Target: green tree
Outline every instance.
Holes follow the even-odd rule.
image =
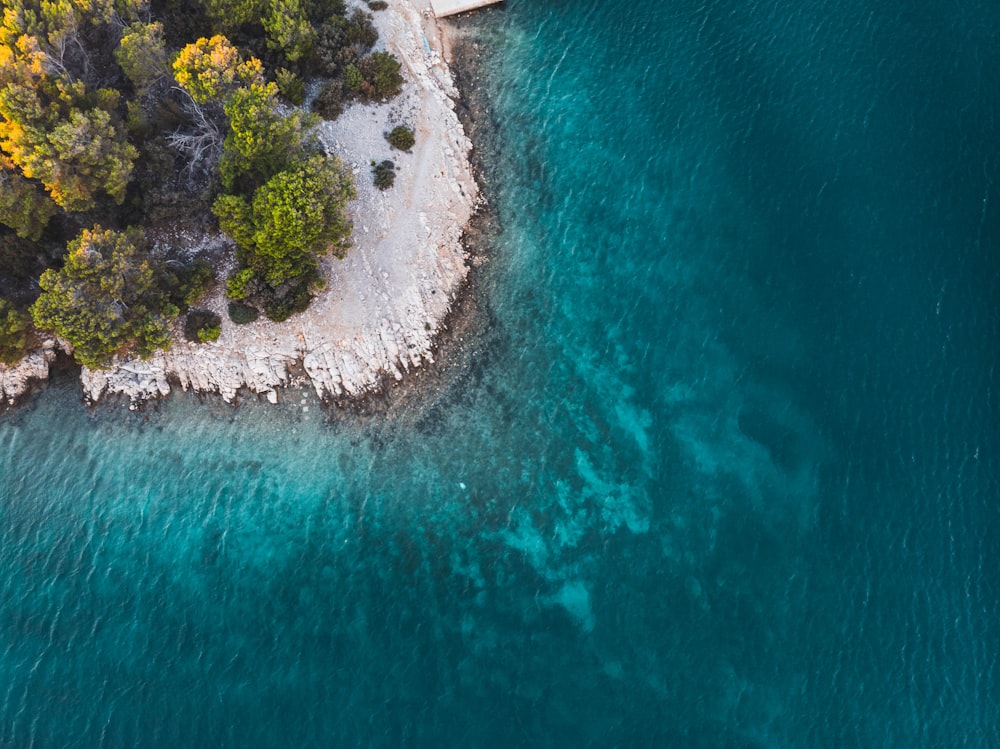
[[[73,109],[67,117],[52,128],[47,139],[54,152],[55,167],[40,169],[36,175],[46,184],[53,199],[68,210],[81,211],[93,207],[97,190],[103,190],[119,204],[124,200],[125,190],[130,179],[138,150],[125,139],[125,130],[114,111],[99,107],[88,110]]]
[[[42,292],[30,310],[36,326],[54,331],[73,345],[76,359],[86,366],[99,368],[107,365],[114,354],[134,351],[144,356],[169,345],[169,325],[179,310],[168,301],[141,230],[112,231],[96,226],[90,230],[85,230],[69,245],[65,265],[61,270],[49,269],[42,274],[40,281]]]
[[[19,174],[12,162],[0,153],[0,222],[14,229],[19,237],[37,241],[57,208],[55,204],[39,185],[28,180]]]
[[[17,310],[8,300],[0,298],[0,362],[7,364],[14,364],[26,353],[27,341],[28,318]]]
[[[205,104],[211,101],[225,102],[236,91],[244,86],[263,83],[263,65],[256,57],[244,61],[236,47],[224,36],[216,35],[210,38],[203,37],[183,48],[173,62],[172,67],[174,76],[179,85],[199,104]]]
[[[119,65],[139,91],[146,90],[152,83],[170,76],[170,67],[164,39],[163,25],[159,22],[149,23],[136,22],[127,27],[124,31],[115,55]]]
[[[230,124],[223,146],[223,153],[220,165],[220,175],[225,189],[232,189],[238,178],[248,178],[253,185],[259,184],[302,157],[303,148],[306,143],[306,133],[316,122],[315,115],[295,111],[285,116],[279,112],[277,99],[278,89],[275,83],[253,83],[234,92],[224,109]]]
[[[268,285],[273,288],[292,280],[308,277],[316,272],[319,257],[332,249],[343,248],[350,234],[350,225],[345,212],[346,203],[356,195],[351,176],[334,157],[315,156],[275,175],[256,191],[251,201],[232,195],[220,197],[213,206],[222,228],[240,244],[247,266]],[[247,289],[248,278],[238,273],[240,280],[238,292]]]
[[[263,24],[267,37],[267,44],[269,48],[281,50],[288,62],[294,62],[308,56],[312,49],[317,34],[305,13],[304,4],[299,0],[270,0],[268,10],[263,19]]]
[[[119,93],[112,89],[90,89],[81,81],[49,74],[51,59],[42,51],[36,38],[22,35],[16,42],[16,49],[0,45],[0,151],[26,178],[39,180],[57,204],[67,210],[80,211],[93,207],[99,192],[105,192],[117,202],[122,202],[138,151],[129,143],[117,112]]]
[[[303,104],[305,100],[305,82],[293,72],[284,68],[279,68],[275,73],[276,83],[282,97],[289,103],[295,106],[299,106]]]
[[[234,272],[227,282],[227,295],[230,299],[239,301],[247,298],[253,293],[256,282],[256,275],[252,268],[247,267]],[[217,203],[217,211],[222,215],[226,215],[226,221],[237,224],[246,228],[247,232],[246,236],[250,237],[252,242],[252,227],[249,222],[249,206],[246,213],[240,211],[246,204],[242,199],[234,196],[228,196],[220,199],[222,201],[229,199],[236,201],[237,205],[228,206],[224,203]],[[227,214],[229,210],[240,213]]]
[[[243,25],[258,22],[265,11],[267,4],[266,0],[200,0],[207,14],[220,30],[227,31],[234,30]]]
[[[352,63],[345,66],[343,74],[343,79],[344,87],[350,92],[355,95],[360,93],[364,82],[364,78],[359,67]]]

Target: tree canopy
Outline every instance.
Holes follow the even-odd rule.
[[[315,122],[315,116],[296,110],[286,115],[279,113],[277,100],[278,90],[275,83],[253,83],[235,91],[224,108],[229,121],[229,129],[224,142],[220,173],[223,186],[231,190],[239,179],[248,180],[254,185],[283,170],[287,165],[302,158],[307,141],[307,132]]]
[[[140,91],[145,89],[154,82],[165,79],[169,74],[169,56],[166,48],[163,25],[159,22],[135,22],[127,27],[124,31],[115,54],[116,59],[125,74]]]
[[[57,209],[56,205],[39,184],[28,179],[16,168],[11,160],[0,153],[0,222],[14,229],[20,237],[35,240],[39,239],[49,220]]]
[[[30,309],[36,326],[54,331],[73,345],[76,360],[90,367],[104,367],[115,353],[136,352],[144,356],[169,345],[169,324],[179,311],[169,300],[159,282],[160,278],[140,228],[121,231],[105,230],[98,226],[84,231],[69,245],[65,265],[61,270],[48,269],[40,277],[42,293]]]
[[[260,60],[252,57],[244,62],[237,48],[224,36],[216,35],[210,38],[203,37],[183,48],[174,61],[172,67],[175,80],[199,105],[214,101],[225,101],[242,86],[263,83],[263,69]]]
[[[349,11],[341,0],[4,0],[0,28],[0,289],[0,331],[10,345],[0,355],[21,349],[32,319],[37,328],[55,332],[74,345],[78,361],[97,368],[119,353],[147,353],[169,342],[168,330],[179,311],[192,303],[211,278],[211,269],[176,243],[178,224],[204,232],[221,230],[235,239],[237,267],[228,285],[232,297],[244,299],[239,316],[247,322],[259,308],[277,320],[305,307],[318,283],[319,258],[331,251],[341,255],[350,242],[346,203],[355,195],[351,175],[337,159],[324,155],[314,132],[319,117],[299,109],[310,81],[319,84],[324,115],[333,117],[352,100],[383,99],[396,93],[402,82],[399,61],[385,52],[372,52],[379,36],[370,14],[360,8]],[[212,337],[215,325],[202,325],[199,339]]]
[[[317,155],[273,176],[254,193],[251,201],[237,195],[220,196],[214,208],[222,229],[235,238],[244,254],[246,266],[259,278],[273,288],[315,273],[319,257],[333,249],[342,248],[350,233],[350,226],[344,210],[347,202],[356,195],[350,175],[335,158]]]
[[[0,25],[0,155],[4,156],[0,166],[5,172],[39,182],[58,206],[75,212],[92,208],[100,192],[121,203],[138,151],[128,142],[118,108],[120,96],[116,89],[89,84],[97,79],[96,63],[80,40],[86,20],[96,24],[110,20],[113,5],[95,3],[92,17],[85,14],[86,5],[62,0],[36,3],[30,0],[13,0],[5,10]]]
[[[17,310],[8,300],[0,298],[0,362],[7,364],[17,363],[26,350],[28,321],[26,317]]]

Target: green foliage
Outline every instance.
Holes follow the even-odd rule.
[[[326,120],[335,120],[343,113],[345,96],[344,86],[341,80],[333,79],[323,84],[311,105],[312,110]]]
[[[291,280],[307,276],[315,272],[319,255],[342,244],[349,237],[350,227],[344,210],[347,202],[356,195],[350,175],[334,157],[315,156],[276,174],[255,192],[251,202],[239,196],[221,196],[214,206],[221,228],[238,242],[246,260],[246,265],[268,286],[275,288]],[[244,298],[249,281],[245,279],[236,284],[230,279],[230,298]]]
[[[257,308],[247,304],[236,301],[231,301],[228,306],[228,314],[231,320],[236,324],[247,324],[253,322],[259,318],[260,313]]]
[[[78,360],[99,367],[117,353],[145,353],[167,343],[171,318],[190,307],[213,281],[210,265],[152,252],[137,230],[105,231],[99,225],[74,237],[82,226],[99,224],[117,226],[209,226],[211,205],[221,225],[236,241],[239,272],[226,285],[232,295],[280,319],[308,304],[322,252],[343,250],[350,230],[343,205],[353,196],[353,184],[338,162],[313,155],[319,152],[311,129],[319,117],[298,111],[285,114],[278,98],[299,107],[305,99],[304,75],[337,73],[325,84],[312,107],[329,117],[336,117],[347,98],[379,96],[376,56],[365,58],[378,38],[371,16],[358,8],[348,13],[343,0],[5,0],[0,14],[0,293],[18,304],[28,304],[40,286],[32,317],[76,346]],[[354,91],[348,92],[339,76],[350,66]],[[69,243],[64,267],[42,273],[58,263]],[[266,82],[263,63],[267,59],[274,82]]]
[[[343,82],[345,89],[355,95],[360,94],[364,82],[364,78],[359,67],[353,63],[347,65],[344,70],[343,77]]]
[[[12,163],[0,154],[0,222],[14,229],[20,237],[35,240],[40,238],[51,217],[56,213],[57,208],[55,204],[38,184],[29,181],[19,174]]]
[[[374,185],[381,190],[386,190],[393,186],[395,178],[395,164],[390,160],[384,160],[373,167]]]
[[[204,343],[217,340],[221,334],[221,326],[219,325],[203,328],[198,333],[198,340],[200,343]]]
[[[287,101],[294,106],[298,106],[302,105],[305,99],[305,85],[302,79],[298,77],[295,73],[284,68],[280,68],[275,73],[276,81],[280,95]]]
[[[280,114],[277,107],[277,85],[273,83],[255,83],[234,92],[225,106],[225,113],[229,117],[230,127],[223,145],[223,154],[219,167],[223,185],[228,190],[233,189],[239,178],[258,184],[300,158],[307,130],[315,124],[314,116],[295,111],[287,115]]]
[[[16,167],[24,178],[39,180],[57,205],[72,211],[88,210],[94,206],[98,193],[105,192],[117,202],[122,202],[138,151],[128,142],[117,111],[120,94],[112,89],[88,89],[83,82],[52,76],[45,72],[46,56],[36,50],[18,59],[8,59],[9,64],[0,76],[0,151],[5,161]],[[8,48],[0,47],[3,52],[11,53]],[[0,69],[5,65],[1,54]]]
[[[104,35],[114,34],[119,26],[137,18],[138,3],[106,0],[3,0],[4,13],[0,18],[0,46],[28,53],[36,51],[48,62],[47,69],[50,73],[94,85],[99,79],[103,64],[109,60],[95,44]]]
[[[170,77],[170,66],[164,38],[163,25],[158,22],[148,23],[136,22],[127,27],[124,31],[115,55],[119,65],[138,90],[143,91],[156,81]]]
[[[384,52],[375,52],[360,61],[358,68],[362,81],[355,90],[365,99],[371,101],[384,101],[399,94],[404,82],[401,72],[401,63],[392,54]]]
[[[366,3],[370,10],[375,11],[380,11],[384,10],[388,7],[388,3],[384,0],[370,0]]]
[[[141,230],[112,231],[96,226],[91,230],[85,230],[69,245],[65,266],[59,271],[49,269],[40,278],[42,293],[30,310],[36,326],[54,331],[73,345],[75,356],[80,363],[95,368],[106,366],[114,354],[135,351],[144,356],[169,344],[169,323],[178,313],[177,307],[170,303],[161,284],[160,271],[151,257]]]
[[[240,26],[258,21],[263,14],[267,5],[266,0],[199,0],[209,18],[215,23],[217,28],[224,31],[234,30]]]
[[[237,271],[231,276],[227,282],[227,296],[232,300],[241,300],[245,299],[253,293],[255,289],[256,273],[252,268],[244,268]],[[220,224],[224,220],[220,218]]]
[[[302,0],[269,0],[269,8],[263,19],[263,25],[267,35],[267,44],[269,48],[281,50],[287,61],[294,62],[308,56],[312,49],[316,34],[306,14]]]
[[[236,47],[224,36],[216,35],[210,38],[203,37],[183,48],[173,62],[172,67],[175,80],[199,105],[214,101],[227,101],[232,94],[245,86],[263,84],[263,66],[256,57],[244,62]]]
[[[309,278],[294,284],[288,284],[286,288],[281,290],[281,294],[272,294],[265,302],[265,313],[268,319],[274,322],[283,322],[294,314],[301,312],[308,308],[312,298],[309,289]]]
[[[184,267],[179,275],[178,291],[180,296],[180,302],[179,306],[183,309],[189,306],[202,296],[214,280],[214,272],[210,263],[203,258],[198,258],[190,265]]]
[[[8,300],[0,298],[0,362],[7,364],[14,364],[26,353],[27,341],[28,317],[17,310]]]
[[[190,309],[186,316],[184,330],[185,338],[190,342],[203,343],[216,340],[221,333],[221,319],[219,315],[209,310],[201,309]]]
[[[25,168],[26,176],[38,176],[49,190],[53,200],[68,210],[81,211],[93,206],[96,191],[103,190],[119,204],[124,200],[125,190],[132,173],[134,160],[138,155],[137,149],[125,140],[124,129],[118,125],[117,117],[105,109],[96,108],[91,110],[73,110],[66,119],[51,129],[47,139],[54,153],[55,165],[49,160],[32,174]],[[28,160],[28,164],[38,160],[34,158]]]
[[[373,17],[360,8],[355,8],[351,15],[347,20],[346,32],[348,44],[356,45],[366,51],[374,47],[378,39],[378,32],[373,23]]]
[[[343,0],[199,0],[216,30],[228,35],[243,46],[249,43],[260,55],[262,43],[278,54],[274,58],[275,66],[307,61],[313,53],[319,32],[330,20],[340,19],[346,27],[348,21],[344,18],[345,6]]]
[[[404,125],[400,125],[395,127],[388,133],[386,137],[391,146],[400,150],[407,151],[412,148],[415,143],[415,139],[413,131],[408,127]]]

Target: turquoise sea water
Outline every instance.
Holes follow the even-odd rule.
[[[496,131],[484,150],[502,232],[478,283],[485,324],[474,359],[447,384],[387,419],[325,418],[314,398],[296,393],[281,407],[178,396],[144,417],[113,405],[85,411],[73,382],[61,381],[0,424],[0,747],[604,746],[737,747],[994,747],[1000,745],[1000,515],[997,366],[1000,349],[1000,6],[993,2],[721,0],[644,3],[510,0],[478,22],[488,51],[482,81]]]

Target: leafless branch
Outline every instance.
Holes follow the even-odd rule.
[[[200,170],[209,169],[217,163],[222,153],[223,138],[217,125],[206,113],[204,109],[183,89],[174,86],[175,91],[183,93],[185,97],[184,110],[192,119],[191,129],[179,129],[168,135],[168,141],[171,146],[187,156],[188,163],[185,169],[191,181]]]

